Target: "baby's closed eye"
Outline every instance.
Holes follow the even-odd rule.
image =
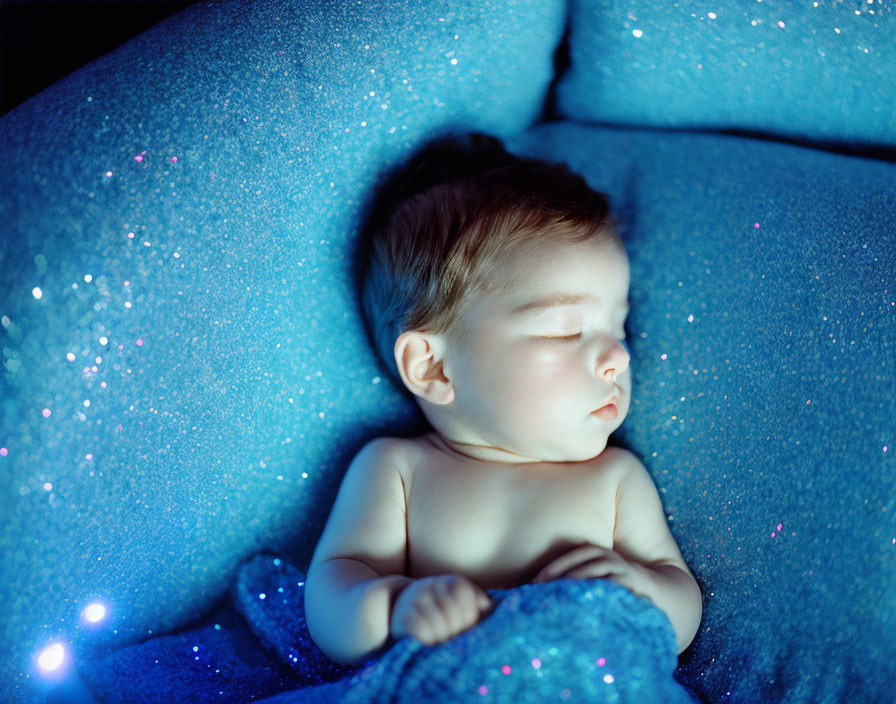
[[[582,337],[581,331],[576,333],[568,334],[554,334],[542,336],[550,339],[565,340],[572,340],[577,339]]]

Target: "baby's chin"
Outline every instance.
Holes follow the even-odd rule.
[[[586,461],[594,459],[603,454],[609,444],[609,437],[621,426],[625,416],[623,415],[611,424],[603,422],[604,428],[596,431],[593,435],[583,442],[580,450],[574,453],[579,458],[568,461]]]

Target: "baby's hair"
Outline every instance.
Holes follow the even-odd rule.
[[[551,164],[510,155],[498,139],[478,132],[465,135],[442,137],[429,142],[389,180],[378,196],[379,204],[367,222],[360,300],[371,341],[393,379],[402,387],[394,358],[394,343],[401,333],[410,329],[444,334],[451,343],[462,346],[466,332],[462,323],[464,311],[479,298],[501,291],[507,284],[499,274],[510,253],[525,254],[533,245],[548,243],[608,243],[619,240],[607,197],[589,187],[583,177],[571,171],[565,163]]]

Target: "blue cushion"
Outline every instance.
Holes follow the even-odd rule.
[[[239,562],[262,548],[295,554],[297,565],[307,562],[349,459],[371,437],[419,422],[413,403],[388,384],[366,337],[355,292],[353,265],[356,230],[380,176],[432,135],[475,128],[503,136],[523,129],[540,116],[553,70],[552,54],[562,38],[566,7],[562,0],[485,4],[445,0],[423,3],[244,0],[196,4],[58,83],[0,120],[0,342],[0,458],[3,560],[0,569],[0,640],[9,650],[0,660],[1,701],[26,701],[26,686],[41,679],[34,662],[40,650],[58,639],[76,651],[100,643],[124,644],[183,625],[224,593]],[[80,622],[81,610],[94,599],[107,603],[109,615],[97,626]]]
[[[575,120],[619,125],[742,130],[817,141],[896,145],[896,13],[888,3],[850,2],[716,2],[709,4],[608,0],[571,0],[570,68],[557,87],[558,114]]]
[[[896,518],[896,221],[896,165],[793,146],[727,136],[601,128],[562,124],[540,126],[506,143],[513,152],[564,162],[610,196],[620,217],[631,266],[629,336],[633,379],[631,411],[612,439],[640,456],[657,483],[672,531],[704,594],[704,616],[694,644],[682,657],[681,678],[708,701],[819,703],[891,700],[896,674],[896,611],[894,607]]]

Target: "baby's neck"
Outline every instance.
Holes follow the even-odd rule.
[[[423,436],[435,446],[447,453],[468,460],[494,463],[517,464],[528,464],[543,463],[541,459],[524,457],[499,447],[460,442],[443,435],[435,430]]]

